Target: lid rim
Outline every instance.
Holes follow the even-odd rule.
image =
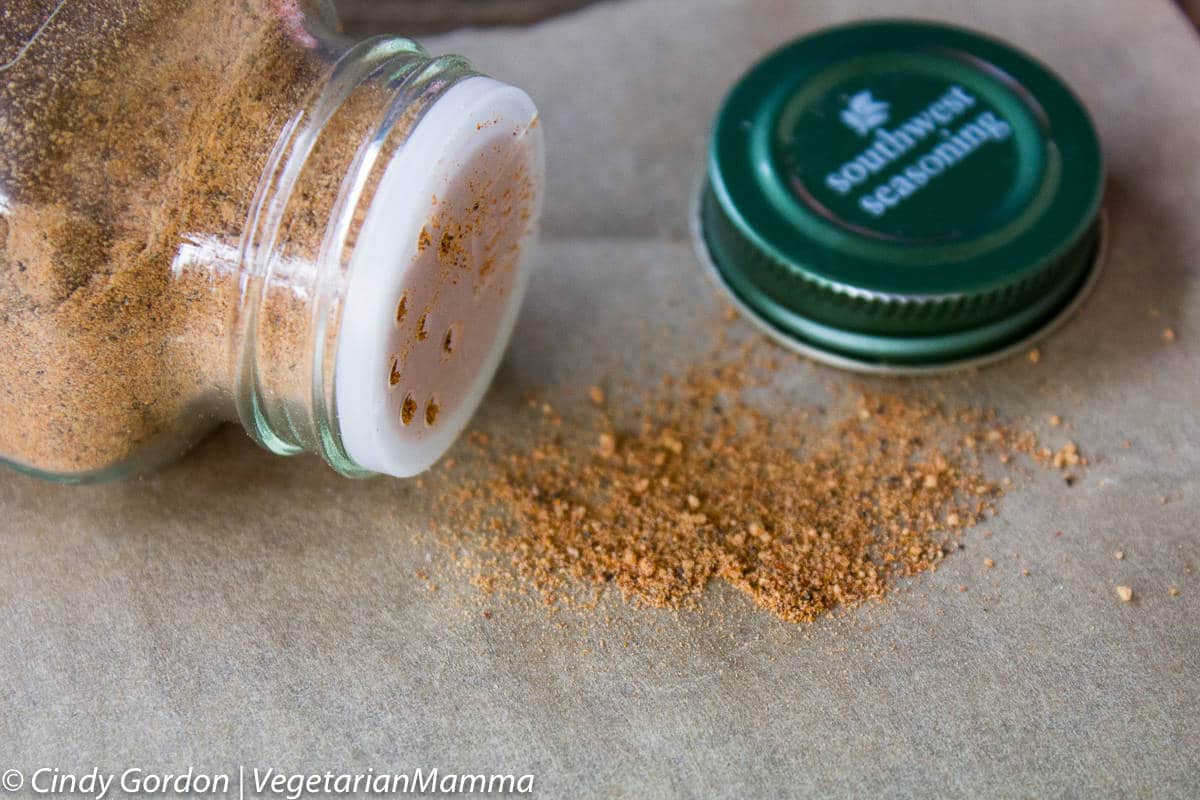
[[[907,359],[892,353],[891,358],[867,351],[857,353],[850,349],[824,346],[819,342],[789,330],[762,314],[735,290],[717,264],[702,230],[698,201],[693,204],[692,238],[694,247],[710,278],[749,321],[784,347],[824,364],[860,373],[905,376],[935,375],[984,365],[1008,358],[1030,347],[1066,322],[1092,292],[1103,270],[1107,248],[1107,228],[1105,215],[1101,213],[1095,227],[1095,236],[1082,261],[1084,268],[1078,282],[1067,291],[1058,304],[1029,324],[1021,327],[1010,336],[996,339],[981,346],[962,348],[950,355],[940,351],[935,357]],[[929,351],[928,345],[937,343],[939,337],[908,337],[908,343],[915,344],[914,351]],[[878,336],[879,341],[904,343],[905,338]]]
[[[923,318],[934,324],[939,319],[959,319],[962,330],[1003,317],[1006,311],[1015,311],[1028,306],[1030,297],[1039,298],[1046,289],[1075,281],[1083,268],[1079,263],[1079,252],[1088,248],[1096,226],[1095,221],[1079,238],[1004,281],[966,291],[938,294],[884,292],[843,284],[813,273],[803,264],[789,264],[772,261],[769,253],[755,249],[752,243],[741,240],[742,229],[724,218],[728,210],[713,200],[711,188],[702,186],[698,205],[706,242],[713,261],[723,273],[754,273],[753,285],[768,317],[774,306],[815,320],[836,310],[854,315],[863,326],[883,325],[896,317]],[[750,283],[752,279],[745,277],[732,283]]]

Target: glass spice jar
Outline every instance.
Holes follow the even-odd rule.
[[[435,462],[464,428],[486,389],[508,341],[527,280],[527,253],[540,211],[543,180],[542,140],[535,108],[524,92],[481,75],[459,56],[432,57],[407,38],[379,37],[354,42],[340,36],[330,4],[312,0],[12,0],[0,12],[0,462],[59,481],[90,481],[143,471],[175,458],[220,422],[237,418],[253,438],[276,454],[317,453],[342,474],[413,475]]]

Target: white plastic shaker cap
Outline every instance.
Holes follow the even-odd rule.
[[[535,106],[523,91],[485,77],[472,77],[453,86],[431,106],[385,169],[355,246],[338,338],[334,382],[337,421],[345,451],[361,468],[398,477],[414,476],[434,464],[454,442],[476,410],[506,349],[528,281],[528,251],[535,236],[542,203],[544,172],[542,137]]]

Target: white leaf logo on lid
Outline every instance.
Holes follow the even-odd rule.
[[[849,100],[847,108],[841,112],[840,116],[843,123],[852,129],[861,137],[865,137],[875,128],[886,123],[889,118],[889,103],[874,99],[870,91],[866,90],[854,94]]]

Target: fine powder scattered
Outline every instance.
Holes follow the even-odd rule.
[[[835,399],[831,408],[767,413],[752,398],[777,373],[781,356],[771,345],[752,342],[740,346],[724,344],[679,378],[669,376],[631,408],[616,408],[617,391],[588,388],[591,411],[566,421],[551,407],[531,400],[531,412],[542,418],[534,441],[500,442],[476,432],[469,440],[490,466],[473,481],[444,472],[426,481],[443,511],[432,525],[483,592],[535,591],[549,604],[591,602],[610,586],[635,606],[669,608],[695,607],[708,583],[721,580],[744,592],[755,604],[791,622],[809,621],[835,608],[882,597],[898,579],[936,568],[969,528],[990,516],[1006,482],[988,474],[1013,468],[1017,452],[1061,470],[1083,462],[1072,443],[1067,457],[1039,447],[1033,434],[998,423],[993,413],[970,409],[951,411],[907,393],[861,391]]]

